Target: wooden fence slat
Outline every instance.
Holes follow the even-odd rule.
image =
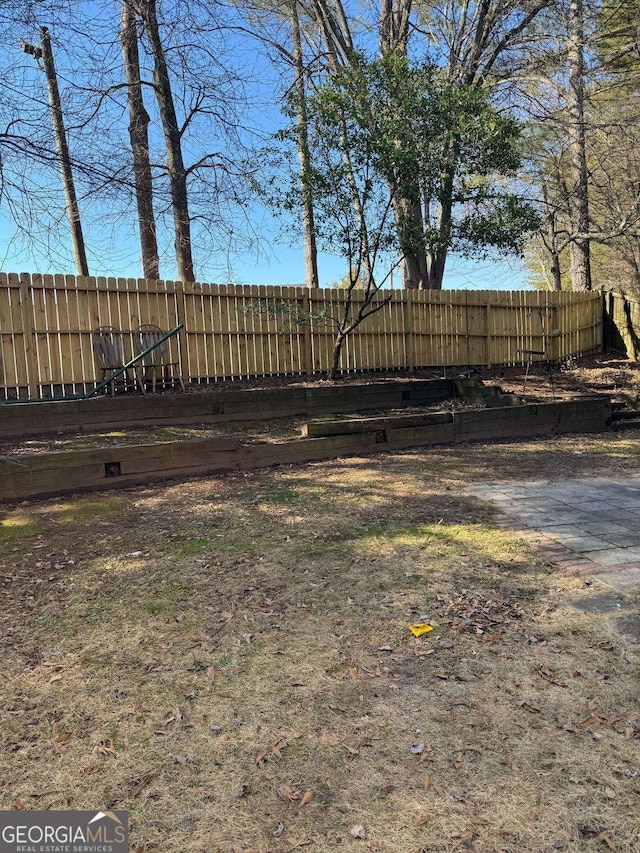
[[[34,342],[33,323],[30,294],[31,280],[29,274],[20,274],[20,293],[21,321],[26,362],[26,375],[21,383],[18,378],[18,384],[26,384],[29,390],[29,397],[38,396],[38,387],[37,383],[38,373],[38,368]]]

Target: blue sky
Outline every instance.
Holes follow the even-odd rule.
[[[214,263],[198,280],[211,282],[265,285],[303,285],[305,280],[304,252],[302,247],[271,243],[258,258],[248,257],[232,259],[232,276],[224,275]],[[508,290],[531,289],[527,282],[527,271],[518,259],[509,260],[499,259],[479,262],[453,257],[449,259],[444,286],[448,289],[487,289]],[[75,270],[69,253],[62,251],[53,260],[48,253],[19,251],[12,247],[11,238],[15,229],[12,223],[0,215],[0,271],[12,272],[75,274]],[[136,244],[133,238],[129,249],[123,256],[123,246],[119,245],[119,258],[111,265],[104,259],[100,262],[94,259],[90,266],[91,273],[97,276],[140,277],[140,267],[136,257]],[[321,285],[326,288],[342,278],[346,272],[345,259],[321,252],[319,262]],[[392,287],[400,288],[400,273],[394,271]],[[170,280],[174,275],[169,264],[164,263],[165,277]]]
[[[287,234],[254,197],[229,215],[218,244],[203,250],[202,231],[194,230],[197,279],[201,281],[252,284],[303,284],[305,277],[303,246],[294,233]],[[59,178],[55,168],[43,171],[28,169],[25,180],[34,201],[27,214],[11,216],[11,208],[0,197],[0,269],[9,272],[75,273]],[[0,40],[0,66],[4,70],[5,91],[20,91],[23,102],[13,109],[30,108],[37,132],[48,133],[49,123],[44,76],[30,57],[17,51],[18,34],[37,44],[37,25],[46,24],[51,30],[62,95],[73,106],[73,83],[87,86],[93,79],[90,64],[95,59],[83,53],[83,40],[67,42],[62,22],[47,16],[45,0],[38,20],[29,26],[18,24]],[[137,277],[141,275],[134,205],[115,198],[83,194],[82,180],[78,184],[91,275]],[[238,61],[249,83],[241,95],[252,105],[247,114],[247,138],[252,133],[265,143],[285,120],[279,110],[279,100],[286,77],[253,42],[241,35],[224,45]],[[518,289],[526,287],[526,273],[517,259],[471,262],[451,256],[445,275],[445,288]],[[110,68],[111,84],[121,82],[119,48],[117,44],[118,3],[108,0],[103,6],[89,0],[72,4],[79,21],[90,21],[93,28],[104,28],[105,35],[99,43]],[[106,107],[112,138],[102,139],[100,151],[112,152],[114,157],[122,156],[128,144],[126,130],[127,117],[122,98],[116,95]],[[157,224],[161,245],[161,275],[167,279],[175,278],[170,217]],[[341,279],[347,271],[345,259],[322,253],[319,260],[321,286],[328,286]],[[196,161],[203,152],[209,126],[194,124],[184,142],[187,156]],[[162,133],[152,98],[148,96],[145,104],[151,116],[152,141],[160,162],[162,158]],[[93,140],[90,127],[70,131],[71,145],[91,147]],[[233,110],[233,88],[223,90],[229,108]],[[226,249],[224,230],[239,237],[228,240],[237,250]],[[25,240],[25,224],[30,220],[35,239]],[[243,228],[251,230],[258,239],[251,241],[241,236]],[[232,143],[227,143],[226,156],[237,156]],[[400,274],[395,272],[395,286],[400,287]],[[224,142],[213,141],[224,151]]]

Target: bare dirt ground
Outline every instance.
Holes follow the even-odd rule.
[[[472,481],[640,472],[638,433],[572,436],[519,443],[440,448],[303,465],[93,496],[22,503],[2,508],[0,567],[0,734],[0,808],[128,808],[133,852],[214,853],[363,850],[393,853],[640,851],[640,714],[637,701],[640,647],[621,631],[616,613],[586,613],[584,605],[603,592],[594,581],[564,574],[531,544],[498,524],[493,509],[461,492]],[[417,640],[408,629],[415,622],[429,622],[433,630]]]
[[[526,368],[514,367],[479,370],[476,375],[489,384],[498,384],[506,391],[520,395],[531,400],[565,399],[576,394],[603,394],[611,397],[612,401],[632,405],[640,393],[640,364],[612,355],[598,355],[568,361],[561,366],[532,365],[529,376],[526,376]]]

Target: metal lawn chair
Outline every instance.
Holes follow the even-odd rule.
[[[178,381],[184,392],[185,388],[178,361],[171,361],[169,341],[165,341],[157,346],[140,362],[144,376],[142,382],[143,386],[149,374],[151,378],[152,393],[156,393],[157,384],[159,378],[164,389],[170,383],[174,385]],[[165,334],[161,328],[152,324],[143,324],[133,331],[133,338],[134,344],[138,355],[159,342]]]
[[[98,368],[101,372],[101,380],[105,379],[111,374],[122,368],[125,365],[123,335],[120,330],[112,326],[101,326],[92,331],[93,351]],[[123,379],[125,391],[129,386],[128,372],[124,372]],[[111,395],[115,395],[117,379],[115,379],[110,383]]]

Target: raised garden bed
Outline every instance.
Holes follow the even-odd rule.
[[[283,437],[276,433],[267,440],[252,439],[245,435],[219,435],[201,440],[160,441],[54,452],[7,454],[0,462],[0,500],[113,487],[171,477],[229,471],[316,460],[349,455],[366,455],[387,450],[451,443],[517,438],[573,432],[599,431],[606,427],[610,417],[610,402],[605,397],[586,397],[564,402],[523,404],[513,395],[502,395],[497,388],[471,380],[437,380],[386,384],[384,388],[358,385],[350,387],[303,389],[306,409],[313,412],[349,412],[382,408],[385,398],[394,409],[411,406],[412,414],[326,420],[303,426],[303,437]],[[302,406],[302,396],[269,393],[255,398],[259,391],[216,393],[219,412],[209,412],[209,417],[239,420],[242,409],[256,417],[274,417],[274,399],[281,408]],[[415,407],[421,403],[433,408],[435,399],[449,390],[448,399],[465,400],[471,407],[453,411],[415,413]],[[113,413],[115,401],[94,401],[104,406],[101,411]],[[177,406],[171,415],[177,417],[181,414]],[[242,401],[242,392],[250,398]],[[300,389],[277,389],[286,392]]]
[[[428,405],[463,395],[456,393],[456,379],[402,380],[394,382],[375,382],[368,384],[325,386],[291,386],[283,388],[222,390],[148,396],[103,397],[85,400],[22,404],[0,404],[0,438],[19,436],[23,437],[62,432],[94,432],[100,429],[123,429],[150,426],[199,424],[217,424],[232,421],[249,421],[296,417],[313,417],[324,414],[383,408],[395,408],[419,405]]]

